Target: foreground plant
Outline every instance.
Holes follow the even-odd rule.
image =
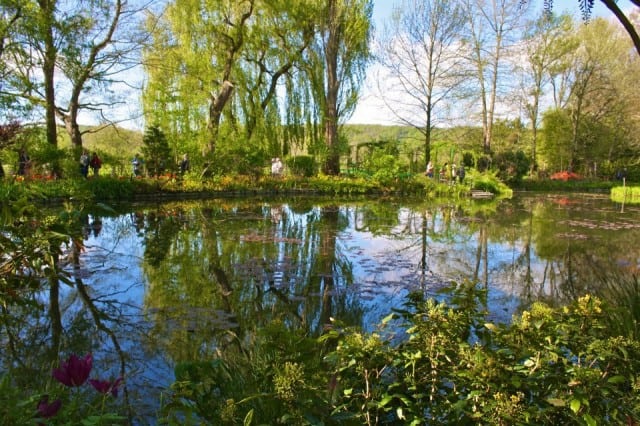
[[[74,354],[72,354],[67,361],[63,362],[60,367],[53,370],[52,374],[55,379],[66,386],[71,387],[77,387],[83,385],[87,380],[91,371],[93,358],[91,354],[87,354],[85,357],[81,358]]]
[[[467,284],[449,288],[445,302],[422,298],[419,294],[412,295],[406,308],[388,315],[377,333],[365,333],[334,323],[315,344],[315,353],[324,353],[324,374],[310,374],[312,357],[290,349],[297,346],[286,345],[268,357],[258,356],[247,369],[231,369],[228,362],[214,360],[189,367],[190,373],[178,372],[172,400],[166,407],[169,419],[188,418],[187,424],[199,424],[204,419],[212,424],[260,424],[278,418],[282,423],[311,424],[480,424],[502,425],[525,424],[636,424],[640,418],[640,342],[610,333],[605,323],[604,307],[599,299],[586,295],[567,307],[557,309],[538,303],[514,318],[512,324],[496,324],[486,321],[484,309],[486,290]],[[258,339],[255,346],[245,348],[247,354],[263,353],[267,341]]]
[[[485,322],[482,313],[481,292],[469,285],[448,303],[415,299],[407,308],[387,318],[400,320],[407,335],[398,346],[380,335],[366,336],[351,330],[335,331],[325,337],[335,339],[338,347],[327,359],[337,375],[340,390],[333,416],[340,414],[366,424],[472,424],[476,423],[504,425],[517,424],[635,424],[640,418],[640,345],[637,341],[610,335],[605,325],[601,300],[586,295],[572,305],[561,309],[554,309],[543,304],[535,304],[508,325]],[[469,300],[475,300],[479,303],[469,311]]]
[[[91,353],[81,357],[72,353],[66,360],[61,362],[60,367],[53,369],[51,376],[64,386],[61,388],[51,387],[48,393],[39,397],[32,417],[36,419],[38,424],[67,424],[104,425],[124,424],[126,419],[120,415],[110,412],[118,395],[118,389],[122,382],[122,377],[115,380],[88,379],[94,363]],[[97,397],[82,388],[87,382],[101,395]],[[16,404],[18,407],[27,406],[24,402]]]

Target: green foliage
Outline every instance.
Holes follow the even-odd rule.
[[[277,323],[262,331],[241,351],[247,355],[178,366],[170,400],[163,409],[165,418],[174,422],[178,419],[204,420],[217,424],[237,424],[249,418],[256,424],[274,422],[289,424],[473,424],[576,424],[623,423],[640,415],[640,343],[636,340],[610,333],[600,300],[588,295],[563,308],[554,308],[538,303],[514,318],[512,324],[493,324],[485,318],[486,289],[467,283],[445,289],[444,300],[424,299],[421,294],[411,294],[404,309],[399,309],[383,320],[378,331],[369,334],[343,327],[336,321],[316,342]]]
[[[299,156],[290,157],[286,158],[285,162],[289,170],[293,175],[307,177],[311,177],[317,174],[318,167],[315,161],[314,157],[305,155],[297,155]]]
[[[606,303],[605,318],[606,326],[612,335],[620,335],[636,341],[640,341],[640,283],[637,276],[622,272],[613,273],[599,274],[598,296]]]
[[[167,168],[173,170],[172,153],[165,135],[158,125],[153,125],[146,130],[143,139],[143,144],[142,153],[145,160],[147,172],[153,176],[157,176],[164,172]]]
[[[337,338],[336,351],[326,358],[338,376],[342,397],[336,407],[336,412],[350,413],[365,422],[369,418],[387,424],[401,421],[405,424],[473,424],[481,420],[484,424],[538,424],[623,423],[630,418],[637,418],[640,400],[637,394],[640,343],[626,338],[609,335],[604,325],[601,304],[596,298],[585,296],[569,307],[556,310],[538,303],[508,325],[485,322],[482,308],[484,292],[471,285],[458,286],[450,302],[423,301],[417,296],[395,318],[401,321],[408,336],[396,347],[378,335],[366,336],[352,330],[343,331]]]
[[[611,192],[610,196],[612,201],[623,203],[637,204],[640,203],[640,187],[620,186],[616,186],[611,188]]]
[[[264,150],[257,146],[249,142],[239,143],[220,145],[215,154],[210,160],[210,170],[217,175],[249,175],[257,178],[263,174],[267,164],[270,164],[269,158]]]
[[[521,181],[523,177],[527,174],[530,168],[531,162],[527,155],[521,150],[516,151],[508,151],[495,155],[493,160],[494,166],[497,170],[497,177],[507,184],[516,184]]]
[[[260,330],[252,338],[252,346],[243,348],[237,352],[232,349],[226,351],[226,357],[202,362],[187,362],[177,365],[175,370],[176,380],[169,391],[169,399],[162,410],[163,416],[169,423],[200,424],[203,420],[210,424],[220,424],[231,425],[242,424],[245,419],[252,418],[251,424],[312,424],[326,412],[326,376],[321,365],[322,350],[315,339],[308,337],[298,328],[292,330],[282,322],[277,321]],[[234,340],[238,337],[230,332],[230,338]]]
[[[503,183],[502,183],[495,172],[480,173],[473,169],[467,173],[466,181],[469,182],[471,189],[475,189],[509,197],[511,196],[513,191]]]

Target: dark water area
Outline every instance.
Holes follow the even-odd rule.
[[[13,313],[20,321],[4,326],[0,337],[6,341],[9,329],[19,322],[23,348],[3,352],[4,366],[12,363],[11,357],[22,356],[21,362],[38,364],[38,342],[45,342],[50,331],[46,310],[58,305],[64,329],[64,351],[94,354],[96,368],[114,377],[125,375],[126,400],[132,407],[136,424],[152,424],[165,389],[173,380],[173,368],[178,362],[213,359],[234,342],[249,343],[256,330],[278,321],[317,336],[332,319],[370,331],[394,308],[401,308],[411,291],[438,298],[440,290],[452,282],[471,282],[488,289],[487,309],[490,321],[508,322],[512,315],[538,299],[554,304],[566,303],[585,293],[598,291],[603,278],[637,273],[640,266],[640,208],[612,203],[607,196],[588,194],[517,194],[513,199],[495,202],[467,200],[438,203],[423,200],[302,198],[298,199],[232,199],[187,201],[116,207],[117,213],[94,213],[83,218],[84,247],[76,253],[68,253],[67,267],[74,279],[74,286],[63,286],[55,304],[50,293],[40,295],[41,309],[22,309]]]

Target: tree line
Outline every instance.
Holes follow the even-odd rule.
[[[80,153],[86,133],[118,125],[123,110],[139,103],[143,127],[161,130],[175,159],[183,153],[221,173],[245,171],[263,166],[272,156],[312,155],[326,175],[340,174],[341,160],[349,151],[348,134],[342,128],[361,99],[365,78],[376,83],[368,89],[384,103],[390,116],[399,124],[415,128],[421,139],[420,163],[427,164],[443,129],[467,129],[467,145],[490,163],[503,152],[519,152],[527,158],[531,171],[564,169],[595,176],[604,168],[633,166],[639,150],[637,103],[639,95],[635,82],[640,69],[634,46],[637,37],[638,11],[626,15],[603,1],[622,25],[604,19],[588,17],[594,2],[580,3],[588,25],[569,16],[554,14],[549,1],[545,10],[536,9],[534,3],[520,0],[400,0],[380,29],[373,26],[373,0],[250,0],[209,2],[174,0],[146,3],[142,0],[0,0],[0,109],[3,113],[2,126],[15,126],[3,133],[14,135],[16,123],[41,130],[36,136],[49,146],[57,149],[61,131],[67,134],[76,153]],[[504,136],[499,128],[506,126],[520,129],[516,138]],[[80,122],[89,117],[99,120],[99,127],[81,127]],[[21,143],[18,137],[2,138],[2,148]]]

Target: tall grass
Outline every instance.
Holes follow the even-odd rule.
[[[595,293],[606,303],[607,307],[604,313],[607,319],[608,327],[612,336],[621,335],[636,340],[640,339],[640,283],[637,276],[633,274],[622,272],[616,274],[604,276],[600,276],[598,280],[598,289]]]

